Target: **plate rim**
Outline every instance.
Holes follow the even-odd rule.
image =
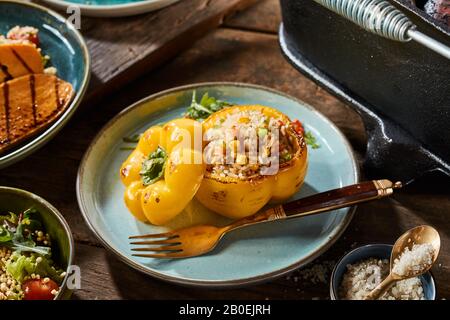
[[[82,4],[61,0],[40,0],[58,9],[66,9],[70,6],[76,6],[80,9],[82,14],[95,17],[122,17],[146,13],[160,9],[180,1],[181,0],[142,0],[135,2],[125,4],[105,5],[96,5]]]
[[[0,155],[0,169],[5,168],[27,157],[39,149],[56,136],[57,133],[66,125],[78,108],[83,99],[89,84],[91,75],[91,61],[89,51],[85,41],[80,32],[69,22],[61,15],[52,10],[40,5],[34,3],[17,0],[4,0],[0,4],[7,4],[9,3],[31,8],[42,12],[46,15],[52,16],[66,26],[69,31],[73,32],[76,40],[82,50],[85,69],[81,83],[81,88],[76,94],[66,111],[52,124],[38,135],[32,138],[25,144],[17,148],[13,148],[10,152],[6,151],[4,155]]]
[[[76,186],[76,191],[77,201],[84,220],[90,229],[105,248],[112,253],[120,260],[134,269],[158,279],[185,286],[217,288],[234,288],[257,284],[273,280],[293,271],[313,261],[329,249],[341,236],[347,228],[354,216],[357,206],[350,207],[344,219],[338,226],[325,244],[307,256],[286,267],[274,271],[251,277],[232,280],[208,280],[190,279],[167,275],[147,268],[127,257],[117,250],[101,237],[100,233],[96,229],[88,216],[83,197],[83,192],[81,191],[86,163],[93,148],[106,131],[126,114],[130,112],[137,107],[147,102],[172,93],[206,87],[228,86],[254,89],[261,90],[276,94],[296,102],[304,106],[321,118],[328,124],[338,133],[350,155],[353,168],[353,176],[357,184],[360,180],[360,169],[354,151],[346,137],[341,131],[333,122],[320,112],[307,103],[283,92],[265,86],[247,83],[219,81],[220,82],[202,82],[179,86],[160,91],[143,98],[132,104],[121,111],[104,125],[91,142],[82,159],[77,173]]]

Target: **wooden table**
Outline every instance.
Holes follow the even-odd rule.
[[[166,283],[146,276],[130,268],[104,249],[85,224],[78,207],[75,192],[75,182],[79,163],[92,138],[109,119],[125,107],[143,97],[161,90],[184,84],[207,81],[236,81],[260,84],[286,92],[314,106],[332,120],[347,135],[360,160],[364,154],[366,141],[362,123],[356,113],[297,72],[281,55],[278,44],[277,31],[280,20],[278,0],[260,0],[256,5],[227,20],[224,26],[211,32],[168,63],[134,81],[97,103],[88,103],[50,143],[28,158],[0,172],[0,184],[22,188],[38,194],[54,204],[63,214],[71,226],[76,240],[76,262],[82,269],[82,288],[73,294],[76,299],[293,299],[329,299],[328,283],[311,279],[306,271],[296,271],[289,277],[284,277],[269,283],[233,290],[208,290],[182,287]],[[391,198],[359,206],[354,219],[341,239],[318,260],[308,267],[323,268],[355,246],[370,243],[393,243],[398,236],[409,228],[421,224],[431,224],[439,230],[442,241],[442,249],[438,263],[433,270],[438,285],[438,298],[450,298],[450,185],[447,178],[432,176],[418,181]]]

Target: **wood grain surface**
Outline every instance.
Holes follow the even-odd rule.
[[[283,58],[278,45],[275,22],[257,24],[256,21],[279,21],[280,16],[272,17],[273,12],[279,12],[277,1],[261,0],[255,6],[226,22],[226,26],[211,32],[163,66],[122,87],[109,97],[82,110],[71,121],[49,144],[28,158],[0,172],[0,184],[22,188],[36,193],[49,201],[60,210],[70,224],[76,240],[76,261],[82,271],[82,288],[74,293],[74,299],[320,299],[329,299],[329,267],[346,252],[357,246],[369,243],[391,243],[406,230],[420,224],[431,224],[437,228],[442,238],[442,250],[437,264],[433,269],[438,289],[438,298],[450,298],[450,196],[449,179],[438,176],[427,177],[405,188],[391,198],[360,205],[352,222],[342,237],[318,260],[286,277],[264,284],[231,290],[210,290],[182,287],[166,283],[144,275],[130,268],[104,249],[83,221],[76,201],[75,182],[79,163],[91,140],[107,121],[125,107],[139,99],[158,91],[180,85],[208,81],[234,81],[260,84],[286,92],[312,105],[332,120],[348,138],[360,161],[364,156],[366,140],[362,123],[358,115],[346,106],[300,74]],[[323,279],[311,276],[310,268],[323,270],[327,276]]]
[[[81,17],[81,31],[86,40],[91,57],[92,65],[92,76],[87,99],[95,99],[103,96],[121,85],[134,79],[139,75],[149,71],[164,62],[191,45],[210,30],[220,25],[226,17],[253,4],[258,0],[183,0],[158,11],[130,17],[118,18],[95,18]]]
[[[272,34],[277,33],[281,20],[281,10],[279,4],[279,0],[259,0],[252,6],[251,10],[246,10],[236,15],[230,16],[230,18],[225,21],[224,25],[230,28],[259,32],[271,33]]]

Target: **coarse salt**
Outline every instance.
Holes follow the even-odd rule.
[[[347,266],[347,271],[344,275],[339,291],[339,298],[346,300],[362,300],[379,284],[386,278],[389,273],[389,261],[385,259],[383,260],[372,258]],[[381,295],[380,300],[423,300],[425,299],[422,285],[420,279],[416,277],[400,281],[399,281],[382,296]]]
[[[393,272],[399,276],[403,276],[412,275],[420,273],[430,267],[433,262],[434,253],[434,249],[432,245],[428,243],[424,244],[414,244],[410,250],[407,246],[400,256],[400,257],[394,260]]]

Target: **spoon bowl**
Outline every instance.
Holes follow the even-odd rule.
[[[368,294],[365,300],[376,300],[381,296],[397,281],[419,276],[429,271],[436,261],[440,250],[440,237],[437,231],[432,226],[422,225],[409,230],[399,237],[395,244],[394,244],[390,259],[390,273],[379,285]],[[431,263],[421,270],[404,275],[400,275],[393,272],[394,263],[402,254],[405,250],[407,248],[411,250],[414,245],[419,245],[422,244],[432,244],[434,252]]]
[[[393,247],[390,260],[390,268],[392,277],[396,280],[403,280],[409,278],[418,276],[430,270],[436,261],[439,254],[440,248],[441,243],[439,234],[436,229],[430,226],[426,225],[422,225],[411,229],[406,232],[401,236],[397,240]],[[432,263],[426,268],[418,272],[402,276],[394,273],[393,270],[395,260],[400,258],[401,255],[407,247],[410,251],[414,244],[431,244],[434,250],[433,259]]]

